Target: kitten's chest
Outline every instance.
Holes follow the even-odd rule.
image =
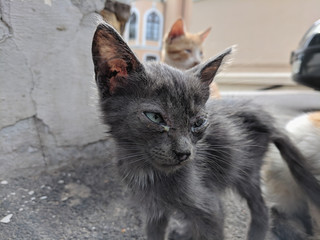
[[[169,209],[178,202],[183,202],[190,198],[192,190],[192,184],[190,184],[190,181],[196,181],[187,173],[187,169],[185,172],[171,175],[160,174],[152,173],[152,180],[150,180],[151,176],[145,177],[143,179],[149,179],[142,184],[141,181],[139,184],[131,185],[131,190],[136,200],[142,202],[146,204],[153,205],[149,207],[158,207],[162,208]],[[142,180],[140,176],[140,179],[135,181],[137,182]]]

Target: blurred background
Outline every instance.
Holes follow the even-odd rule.
[[[221,90],[251,90],[275,84],[284,85],[289,88],[297,87],[291,80],[289,59],[292,51],[296,49],[300,40],[312,23],[319,19],[319,12],[320,2],[316,0],[283,0],[279,1],[249,0],[240,1],[236,0],[180,0],[154,1],[143,0],[139,1],[122,1],[131,5],[131,15],[124,34],[125,38],[141,60],[160,60],[160,54],[163,34],[168,32],[179,16],[183,18],[187,31],[194,33],[202,31],[209,27],[213,27],[204,44],[204,51],[205,59],[213,56],[230,46],[237,45],[238,50],[228,71],[219,80]],[[148,25],[151,21],[155,23],[158,32],[152,40],[148,40]]]
[[[204,43],[204,52],[205,60],[232,45],[237,45],[237,52],[230,67],[218,77],[218,82],[221,92],[255,91],[279,85],[280,89],[308,91],[313,91],[292,81],[289,61],[291,52],[296,49],[300,40],[309,27],[319,18],[320,1],[316,0],[179,0],[154,1],[150,0],[118,1],[93,0],[89,1],[75,0],[58,1],[52,0],[21,0],[14,1],[0,0],[0,142],[0,176],[15,175],[22,171],[30,172],[50,166],[60,166],[69,162],[84,159],[96,159],[105,158],[113,154],[110,141],[104,134],[106,130],[100,122],[96,104],[96,90],[94,89],[93,68],[91,57],[91,41],[98,19],[103,18],[113,24],[120,32],[141,61],[160,60],[163,36],[178,18],[183,18],[187,32],[197,33],[212,26],[210,34]]]

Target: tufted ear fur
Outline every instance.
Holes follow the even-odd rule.
[[[199,34],[200,38],[202,42],[207,38],[211,30],[211,27],[209,27],[209,28]]]
[[[196,76],[203,83],[207,86],[209,86],[213,80],[226,57],[232,53],[234,48],[230,47],[223,52],[216,56],[211,58],[207,61],[194,67],[188,71]]]
[[[127,88],[129,75],[143,69],[142,65],[128,46],[114,28],[105,23],[103,24],[99,24],[94,35],[92,45],[92,54],[95,73],[95,77],[100,93],[104,96],[110,96],[116,94],[119,89]]]

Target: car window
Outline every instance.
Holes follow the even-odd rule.
[[[320,45],[320,33],[317,33],[312,39],[309,44],[309,47],[313,46],[317,46]]]
[[[317,21],[306,33],[302,39],[299,44],[299,48],[302,48],[308,44],[308,42],[311,36],[315,34],[320,33],[320,21]]]

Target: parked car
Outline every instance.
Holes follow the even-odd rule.
[[[291,53],[290,62],[292,66],[292,74],[293,80],[300,84],[313,88],[320,91],[320,19],[314,23],[306,33],[303,37],[299,44],[298,49]]]

